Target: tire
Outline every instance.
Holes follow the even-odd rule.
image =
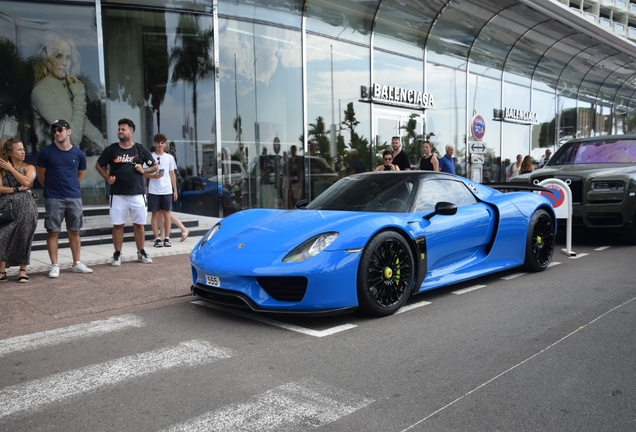
[[[386,231],[375,236],[369,241],[362,254],[360,265],[358,270],[357,289],[359,310],[364,313],[377,316],[385,316],[393,314],[403,306],[409,298],[413,285],[415,271],[413,254],[406,240],[396,232]]]
[[[526,244],[526,255],[524,265],[525,269],[532,272],[539,272],[545,270],[550,263],[555,249],[556,238],[554,232],[554,221],[551,215],[543,209],[539,209],[534,214],[531,219],[528,229]]]

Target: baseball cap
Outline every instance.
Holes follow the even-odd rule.
[[[57,119],[51,124],[51,128],[56,127],[63,127],[69,129],[71,128],[69,123],[65,120],[61,119]]]

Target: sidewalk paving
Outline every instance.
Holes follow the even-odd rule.
[[[17,267],[7,269],[8,281],[0,283],[0,339],[4,338],[106,317],[183,301],[190,301],[191,271],[188,255],[202,236],[194,236],[181,243],[176,237],[171,248],[154,248],[152,241],[147,241],[145,249],[153,260],[152,264],[143,264],[137,261],[135,242],[124,242],[122,253],[123,259],[121,267],[111,267],[110,262],[114,250],[112,244],[83,246],[81,252],[81,261],[93,270],[92,274],[73,273],[71,269],[72,261],[70,249],[59,249],[60,277],[55,279],[48,277],[50,262],[47,251],[33,251],[27,272],[30,278],[28,283],[17,283]]]

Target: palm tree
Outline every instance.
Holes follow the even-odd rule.
[[[196,175],[199,175],[198,135],[197,124],[197,88],[198,82],[214,76],[215,68],[213,59],[210,54],[213,49],[213,28],[201,29],[200,17],[190,14],[180,13],[175,36],[175,43],[181,43],[173,48],[170,53],[170,64],[174,64],[171,81],[174,86],[180,80],[191,83],[193,92],[192,97],[192,106],[194,121],[194,135],[196,166]]]

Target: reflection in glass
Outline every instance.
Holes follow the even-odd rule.
[[[370,108],[369,104],[360,102],[360,86],[369,86],[369,50],[358,46],[313,35],[307,35],[307,105],[310,127],[308,140],[310,154],[325,159],[341,177],[349,174],[353,160],[358,159],[357,165],[362,161],[365,170],[369,170],[371,153],[369,148],[370,122],[369,118]],[[353,156],[349,153],[352,148],[356,150]],[[358,171],[363,168],[358,165]]]
[[[375,27],[374,44],[376,48],[423,59],[424,49],[429,30],[440,9],[440,5],[433,1],[412,2],[390,1],[383,1],[378,11]]]
[[[554,153],[555,149],[555,136],[556,130],[555,126],[556,118],[554,114],[555,108],[555,96],[553,92],[546,92],[533,89],[532,96],[532,111],[537,113],[539,124],[532,126],[532,150],[531,154],[534,160],[538,161],[545,152],[545,148],[551,148]]]
[[[219,16],[244,18],[250,21],[263,21],[295,28],[300,29],[302,12],[304,5],[304,0],[219,0],[218,3]]]
[[[307,4],[306,21],[306,27],[307,31],[329,36],[337,39],[341,39],[359,43],[369,45],[370,41],[370,32],[378,1],[352,0],[313,0]]]
[[[426,111],[426,133],[430,135],[431,131],[435,134],[431,139],[434,147],[437,151],[436,156],[439,158],[445,155],[445,148],[446,144],[452,144],[455,149],[454,159],[456,165],[465,166],[467,154],[466,137],[466,81],[465,60],[455,68],[429,63],[427,67],[427,89],[434,93],[436,109]],[[456,174],[462,174],[460,170],[456,169]]]
[[[212,13],[212,0],[202,2],[195,0],[135,0],[134,3],[137,6],[147,6],[168,9],[187,11],[195,11],[199,12]],[[129,0],[102,0],[101,4],[107,4],[109,3],[130,5],[131,1]]]
[[[504,152],[503,156],[513,161],[516,156],[520,154],[524,157],[530,153],[530,138],[531,126],[513,123],[503,122],[503,136],[505,141],[503,145]],[[504,81],[503,92],[504,90],[503,107],[506,107],[526,111],[530,111],[530,97],[531,93],[529,87],[519,85]]]
[[[241,199],[236,200],[242,208],[290,208],[295,200],[305,198],[306,184],[300,190],[295,182],[293,192],[300,195],[291,194],[290,158],[294,150],[299,158],[304,156],[302,113],[302,88],[300,32],[277,27],[219,18],[220,74],[221,104],[224,108],[221,114],[223,174],[222,183],[226,184],[230,163],[239,162],[243,167],[245,180],[236,191]],[[297,169],[307,169],[305,159],[295,162]],[[304,183],[308,177],[299,175]]]
[[[474,115],[481,115],[486,121],[486,130],[482,141],[486,145],[483,173],[483,181],[488,182],[491,178],[493,182],[498,178],[505,182],[505,171],[509,166],[510,160],[503,162],[501,156],[501,147],[506,147],[508,142],[501,144],[501,123],[492,121],[492,108],[499,108],[498,103],[501,97],[501,84],[499,80],[471,73],[469,77],[468,98],[468,119],[469,123],[468,142],[475,141],[470,128]],[[468,155],[465,160],[455,167],[458,175],[466,176],[468,172]],[[458,154],[460,149],[456,148]]]
[[[36,8],[26,7],[24,2],[3,2],[0,17],[0,55],[3,60],[0,81],[0,131],[2,139],[18,136],[24,144],[28,163],[35,164],[39,150],[53,142],[49,125],[59,118],[68,121],[72,129],[71,142],[82,149],[87,155],[89,167],[80,185],[84,204],[97,204],[105,202],[103,191],[103,181],[94,170],[95,159],[106,144],[102,130],[102,111],[98,96],[99,82],[97,36],[95,28],[85,24],[94,20],[94,8],[77,5],[40,5]],[[39,204],[43,204],[44,200],[41,193]],[[34,187],[41,188],[37,180]]]
[[[219,216],[219,192],[216,181],[216,127],[213,121],[215,110],[213,40],[213,22],[210,16],[155,11],[105,8],[103,13],[107,106],[110,118],[130,117],[138,127],[134,137],[135,141],[150,147],[154,134],[160,132],[167,136],[170,151],[177,163],[177,188],[183,199],[177,202],[177,210],[212,216]],[[205,184],[204,193],[188,190],[194,184]],[[116,129],[109,131],[114,142]],[[121,66],[125,58],[125,67]]]

